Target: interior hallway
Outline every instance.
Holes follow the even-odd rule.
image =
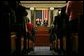
[[[31,51],[30,54],[27,52],[27,55],[31,55],[31,54],[35,55],[39,54],[44,55],[42,54],[47,55],[53,55],[53,53],[54,52],[50,51],[50,44],[49,37],[48,28],[47,28],[43,26],[38,27],[36,33],[35,38],[35,42],[31,41],[32,40],[27,38],[26,37],[26,32],[27,34],[25,27],[26,29],[25,25],[26,18],[24,17],[29,17],[26,19],[30,19],[31,23],[33,23],[34,27],[36,27],[36,19],[40,18],[39,19],[39,25],[42,21],[42,25],[45,20],[46,20],[46,21],[48,25],[47,27],[51,27],[52,24],[55,18],[54,18],[56,15],[57,17],[60,12],[63,12],[64,14],[61,13],[63,17],[60,17],[63,19],[64,17],[63,24],[61,21],[62,27],[62,29],[66,29],[64,30],[71,28],[70,31],[68,30],[69,35],[71,35],[70,39],[66,38],[67,34],[64,34],[63,39],[64,37],[63,42],[64,49],[67,53],[67,50],[70,51],[70,53],[68,52],[67,54],[71,54],[71,53],[72,52],[77,54],[78,56],[80,49],[79,51],[80,47],[80,36],[81,38],[80,29],[80,19],[84,19],[82,18],[83,16],[83,1],[78,1],[78,3],[73,3],[72,7],[70,6],[72,11],[70,11],[76,14],[78,14],[77,18],[74,18],[74,21],[72,17],[71,19],[69,17],[67,21],[66,19],[66,15],[64,16],[65,13],[67,9],[65,9],[66,7],[66,5],[68,5],[66,1],[38,1],[39,2],[35,1],[21,1],[23,2],[19,1],[1,1],[0,4],[0,16],[1,14],[0,19],[1,19],[0,22],[1,27],[0,32],[0,55],[9,55],[13,54],[11,55],[15,54],[13,53],[21,55],[22,54],[27,51]],[[52,49],[54,50],[58,49],[56,44],[57,44],[56,40],[55,38],[54,41],[52,41],[54,45],[51,45],[56,49]],[[32,54],[31,48],[34,48],[34,52]],[[35,45],[29,48],[34,42],[35,44]],[[63,9],[63,11],[59,11],[59,9]],[[28,42],[30,42],[31,45],[28,44]],[[70,20],[72,21],[70,22],[69,22],[69,18]],[[67,39],[71,41],[66,41]],[[73,2],[77,2],[75,1],[70,1]],[[67,31],[62,30],[65,32]],[[75,16],[73,15],[72,15],[73,17]],[[60,41],[58,41],[59,43],[60,43]],[[72,48],[69,47],[72,46]],[[24,51],[24,52],[23,53],[21,52]],[[68,22],[69,24],[66,23]],[[61,44],[58,44],[58,46],[59,45]],[[77,8],[77,12],[76,10]],[[40,10],[40,14],[39,12]],[[69,16],[70,16],[69,14],[68,18]],[[59,26],[61,26],[60,24]],[[71,32],[72,30],[72,34]],[[28,41],[29,39],[30,41]],[[79,6],[76,6],[77,5]],[[47,12],[44,12],[45,11]],[[67,14],[68,16],[68,13]],[[41,19],[43,20],[40,20]],[[72,29],[73,28],[75,29]],[[67,47],[69,48],[66,48]],[[69,50],[70,49],[72,50]]]

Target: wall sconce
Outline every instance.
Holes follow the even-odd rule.
[[[54,10],[54,7],[50,7],[50,10]]]
[[[30,10],[34,10],[34,7],[30,7]]]

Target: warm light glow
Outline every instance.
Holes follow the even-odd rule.
[[[50,7],[50,10],[54,10],[54,7]]]
[[[30,7],[30,10],[34,10],[34,7]]]

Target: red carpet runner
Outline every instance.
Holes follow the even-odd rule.
[[[49,37],[48,28],[43,26],[38,26],[40,27],[37,27],[36,37],[35,42],[35,46],[49,46]]]

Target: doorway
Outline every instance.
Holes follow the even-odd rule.
[[[36,27],[41,26],[48,26],[49,22],[49,12],[48,8],[36,8],[34,15],[34,17],[35,21],[34,19],[35,25]]]
[[[40,8],[36,8],[34,12],[34,19],[36,30],[37,30],[35,36],[35,46],[49,46],[49,35],[48,30],[49,18],[50,18],[49,13],[49,9],[47,8],[42,8],[38,7]]]

